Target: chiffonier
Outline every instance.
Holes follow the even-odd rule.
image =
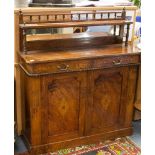
[[[138,72],[140,64],[140,53],[134,44],[128,43],[129,31],[133,23],[126,20],[126,9],[118,11],[110,11],[106,10],[64,12],[58,11],[55,13],[31,13],[19,11],[20,49],[18,52],[19,65],[21,73],[21,91],[23,99],[22,105],[23,123],[23,129],[22,134],[31,154],[35,155],[83,144],[92,143],[107,139],[111,139],[132,134],[132,124],[133,106],[136,89]],[[73,28],[76,27],[85,27],[86,32],[78,33],[37,34],[32,32],[36,31],[54,28]],[[112,27],[110,33],[104,32],[92,32],[86,30],[90,27],[106,26]]]

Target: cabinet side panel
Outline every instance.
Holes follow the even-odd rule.
[[[136,92],[137,81],[138,73],[138,66],[133,66],[129,68],[128,80],[127,95],[126,108],[125,119],[124,124],[126,127],[131,126],[132,121],[133,111],[134,104]]]
[[[26,87],[27,83],[27,78],[25,73],[20,67],[19,70],[20,68],[21,82],[21,97],[22,95],[21,100],[21,111],[22,115],[21,113],[22,117],[22,134],[24,134],[24,135],[29,142],[31,143],[31,130],[30,115],[30,106],[26,99],[27,99]]]
[[[24,101],[24,113],[25,113],[24,129],[23,133],[25,137],[31,145],[37,145],[41,144],[41,106],[40,89],[40,78],[38,77],[31,77],[27,76],[22,70],[23,74],[23,78],[22,85]]]

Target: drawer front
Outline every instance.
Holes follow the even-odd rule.
[[[133,55],[135,56],[131,55],[133,56],[122,56],[108,57],[100,59],[98,59],[94,60],[93,67],[94,68],[100,68],[109,67],[123,65],[131,64],[135,64],[140,62],[140,59],[138,55]]]
[[[82,60],[80,61],[66,61],[56,62],[48,63],[33,65],[33,72],[36,73],[59,73],[75,71],[79,71],[84,69],[91,68],[92,65],[90,64],[92,64],[91,61],[86,60]]]
[[[50,62],[46,63],[38,64],[25,65],[27,70],[31,73],[34,74],[42,74],[59,73],[67,72],[78,71],[96,69],[105,68],[109,67],[126,65],[131,64],[135,64],[140,62],[140,58],[139,55],[128,55],[123,56],[118,56],[99,58],[83,60],[62,61],[58,62]]]

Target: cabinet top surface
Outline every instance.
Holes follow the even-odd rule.
[[[20,55],[25,62],[29,64],[42,63],[57,61],[68,60],[84,59],[97,58],[111,56],[115,56],[140,54],[140,50],[136,46],[131,44],[132,45],[125,46],[121,44],[118,44],[114,45],[109,45],[101,47],[95,48],[86,48],[72,49],[68,49],[56,51],[46,51],[42,52],[38,51],[34,51],[26,55],[24,54],[20,54]]]

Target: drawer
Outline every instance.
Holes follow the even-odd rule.
[[[71,60],[73,61],[68,61],[52,62],[39,64],[27,65],[25,66],[30,66],[26,68],[31,72],[39,74],[44,73],[59,73],[64,72],[79,71],[85,69],[92,68],[92,62],[94,61],[88,60],[74,60],[76,61]]]
[[[87,70],[104,68],[108,67],[119,66],[123,65],[139,63],[140,61],[139,55],[126,55],[124,56],[113,56],[109,57],[97,58],[81,60],[60,61],[55,62],[51,62],[34,64],[23,64],[24,68],[26,68],[27,71],[32,74],[42,74],[57,73],[70,72],[74,71],[78,71]]]
[[[135,64],[140,62],[140,59],[138,55],[131,55],[126,56],[122,56],[108,57],[100,59],[98,59],[94,60],[93,67],[94,68],[98,68],[111,67],[115,66],[131,64]]]

